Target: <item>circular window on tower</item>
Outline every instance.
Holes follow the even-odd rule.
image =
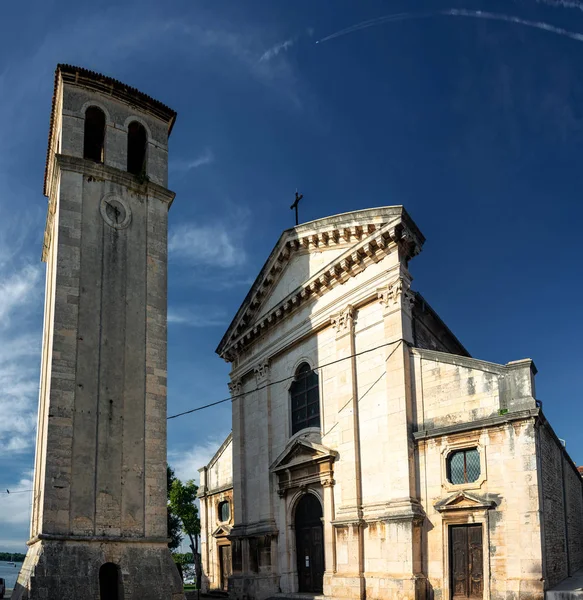
[[[116,196],[108,194],[102,200],[100,206],[100,210],[102,217],[107,224],[116,229],[123,229],[129,225],[131,218],[131,212],[128,204],[122,199]]]
[[[223,501],[218,504],[218,518],[220,522],[225,522],[229,521],[230,517],[230,503],[227,501]]]

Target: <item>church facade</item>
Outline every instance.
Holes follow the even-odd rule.
[[[487,600],[544,598],[544,591],[583,566],[583,497],[581,476],[542,413],[534,388],[535,365],[529,358],[501,365],[472,358],[420,294],[411,288],[410,262],[422,248],[424,237],[402,206],[392,206],[343,214],[299,225],[282,234],[216,350],[231,365],[233,513],[227,534],[233,565],[228,585],[230,597],[262,600],[276,593],[302,592],[354,599],[479,598]],[[202,524],[207,544],[217,544],[209,525]]]

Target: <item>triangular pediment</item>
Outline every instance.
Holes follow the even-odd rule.
[[[385,257],[396,242],[409,257],[420,251],[424,238],[401,205],[352,212],[314,221],[297,226],[284,232],[264,265],[218,347],[216,352],[229,362],[256,338],[310,300],[343,283]]]
[[[325,460],[334,461],[338,455],[336,451],[319,444],[302,439],[296,439],[286,448],[274,462],[271,467],[271,472],[277,472],[282,470],[296,468],[306,464]]]
[[[215,537],[225,537],[229,535],[231,530],[231,527],[227,525],[220,525],[213,531],[212,536]]]
[[[492,501],[464,491],[461,491],[447,498],[436,503],[435,506],[436,510],[440,512],[460,510],[486,510],[495,507],[495,503]]]
[[[250,323],[251,326],[267,315],[280,303],[291,294],[300,288],[302,284],[323,270],[326,271],[330,269],[338,257],[352,246],[346,243],[339,243],[333,248],[303,250],[293,255],[283,268],[257,313],[253,317]]]

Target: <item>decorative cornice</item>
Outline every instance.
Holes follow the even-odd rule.
[[[419,252],[425,240],[402,206],[396,206],[339,215],[299,226],[284,232],[256,280],[217,349],[217,353],[228,362],[233,362],[238,355],[258,337],[307,302],[355,276],[372,264],[382,259],[397,248],[407,260]],[[288,262],[296,252],[327,248],[344,245],[346,250],[290,294],[259,319],[257,315],[272,290],[279,280]],[[360,218],[362,223],[354,222]],[[342,225],[342,219],[348,222]]]

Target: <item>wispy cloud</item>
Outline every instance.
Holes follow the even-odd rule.
[[[219,223],[212,225],[200,225],[193,223],[180,225],[174,229],[170,235],[168,245],[170,256],[194,265],[209,266],[220,268],[231,268],[244,265],[247,259],[244,249],[236,243],[227,227],[223,224]]]
[[[177,477],[183,481],[194,479],[198,486],[199,480],[199,476],[198,469],[207,465],[210,460],[214,455],[225,440],[230,431],[225,431],[214,435],[188,449],[176,449],[169,452],[168,459],[169,464],[175,471]]]
[[[263,62],[268,61],[275,57],[282,52],[286,51],[294,45],[297,39],[298,38],[291,38],[284,41],[273,46],[263,53],[258,61]]]
[[[196,328],[223,326],[227,325],[227,317],[225,311],[215,309],[211,307],[201,307],[194,308],[169,308],[168,313],[168,324],[178,324]]]
[[[561,8],[573,8],[578,10],[583,11],[583,2],[576,0],[535,0],[539,3],[549,6]]]
[[[10,494],[2,493],[0,496],[0,524],[7,525],[22,525],[28,523],[30,519],[31,492],[28,491],[32,489],[32,479],[29,472],[22,475],[21,479],[16,483],[11,486],[8,481],[5,485],[9,485]],[[23,546],[23,540],[14,540],[13,545],[11,540],[2,539],[2,547],[12,546],[20,548]]]
[[[231,270],[240,268],[247,263],[247,256],[244,246],[244,238],[249,225],[250,212],[244,204],[234,204],[229,201],[220,209],[220,216],[202,224],[198,221],[182,223],[170,229],[168,246],[170,259],[196,267],[203,267],[213,269]]]
[[[32,300],[32,293],[39,283],[41,272],[40,266],[27,265],[21,270],[7,276],[0,284],[0,326],[7,324],[10,316],[16,307],[21,308]]]
[[[4,240],[0,247],[0,455],[12,455],[30,450],[33,444],[38,396],[38,368],[41,344],[40,332],[34,322],[39,316],[43,293],[42,274],[43,269],[40,263],[33,264],[30,257],[23,251],[26,247],[24,242],[29,232],[27,225],[30,215],[23,212],[17,226],[0,211],[0,240]]]
[[[201,154],[192,159],[186,160],[173,160],[170,165],[171,170],[182,171],[186,172],[214,162],[214,155],[210,149],[205,149],[205,151]]]

